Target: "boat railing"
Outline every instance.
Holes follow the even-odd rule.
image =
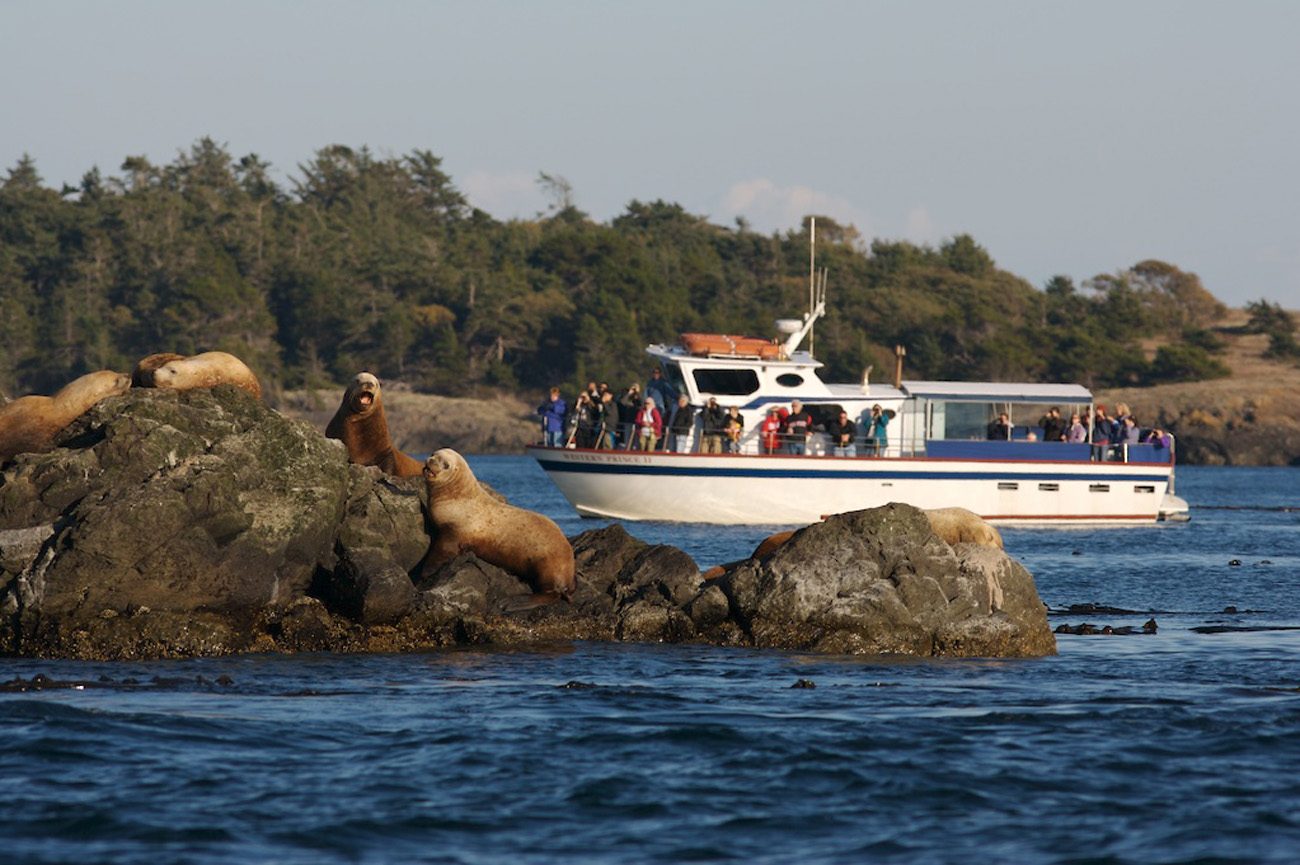
[[[873,438],[860,433],[854,439],[852,448],[837,449],[824,432],[819,430],[808,437],[804,449],[805,455],[870,457],[887,456],[923,457],[945,459],[1146,463],[1175,463],[1175,440],[1171,434],[1168,448],[1156,443],[1078,443],[1017,440],[982,440],[930,439],[889,443],[882,452]],[[629,423],[619,425],[612,439],[596,425],[571,424],[564,446],[589,449],[642,450],[644,443],[640,428]],[[750,455],[778,455],[795,453],[797,438],[779,433],[773,441],[758,428],[751,428],[734,441],[725,433],[719,434],[719,453]],[[650,448],[657,452],[705,453],[705,435],[698,420],[687,434],[679,435],[666,428]]]

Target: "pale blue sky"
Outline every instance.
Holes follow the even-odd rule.
[[[203,135],[270,160],[284,178],[327,143],[367,144],[383,155],[431,149],[471,201],[500,218],[534,215],[546,205],[534,182],[539,170],[568,178],[578,206],[602,221],[616,215],[633,199],[667,199],[725,225],[742,214],[760,231],[791,229],[805,212],[827,213],[873,236],[933,242],[968,231],[1005,267],[1040,285],[1055,272],[1081,279],[1158,257],[1200,274],[1209,289],[1235,306],[1262,297],[1300,308],[1300,2],[666,2],[185,2],[0,0],[0,166],[31,153],[47,183],[75,182],[92,165],[114,174],[128,153],[166,162]]]

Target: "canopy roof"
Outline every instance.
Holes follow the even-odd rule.
[[[1092,395],[1088,389],[1076,384],[1050,384],[1005,382],[903,381],[902,388],[909,396],[956,402],[1025,403],[1091,403]]]

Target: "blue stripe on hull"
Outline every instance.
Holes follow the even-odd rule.
[[[974,472],[927,470],[890,471],[868,470],[769,469],[719,467],[655,466],[624,464],[601,464],[536,459],[545,471],[608,474],[718,477],[723,478],[746,477],[778,478],[857,479],[895,480],[900,479],[954,480],[1131,482],[1163,482],[1168,480],[1168,474],[1142,475],[1120,474],[1076,474],[1061,472],[1044,472],[1022,473],[978,471]]]

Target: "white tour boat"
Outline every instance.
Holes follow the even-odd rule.
[[[908,381],[901,378],[901,352],[893,383],[827,384],[815,373],[822,364],[800,347],[825,309],[824,280],[803,319],[777,321],[783,341],[687,333],[680,344],[647,347],[666,379],[697,410],[694,429],[680,452],[609,449],[531,446],[528,450],[580,515],[601,518],[730,524],[807,524],[833,514],[900,501],[924,508],[960,506],[1000,525],[1132,525],[1187,518],[1187,503],[1174,495],[1174,447],[1146,444],[1111,446],[1031,440],[1040,416],[1051,406],[1092,419],[1093,395],[1080,385],[995,382]],[[760,428],[769,407],[788,409],[795,399],[812,415],[814,432],[805,455],[765,452]],[[700,454],[701,409],[711,398],[739,408],[745,422],[737,453]],[[835,456],[823,428],[844,410],[857,426],[856,456]],[[877,451],[865,434],[876,404],[890,420],[885,445]],[[1013,432],[1009,440],[986,440],[987,424],[1001,412],[1009,414]]]

